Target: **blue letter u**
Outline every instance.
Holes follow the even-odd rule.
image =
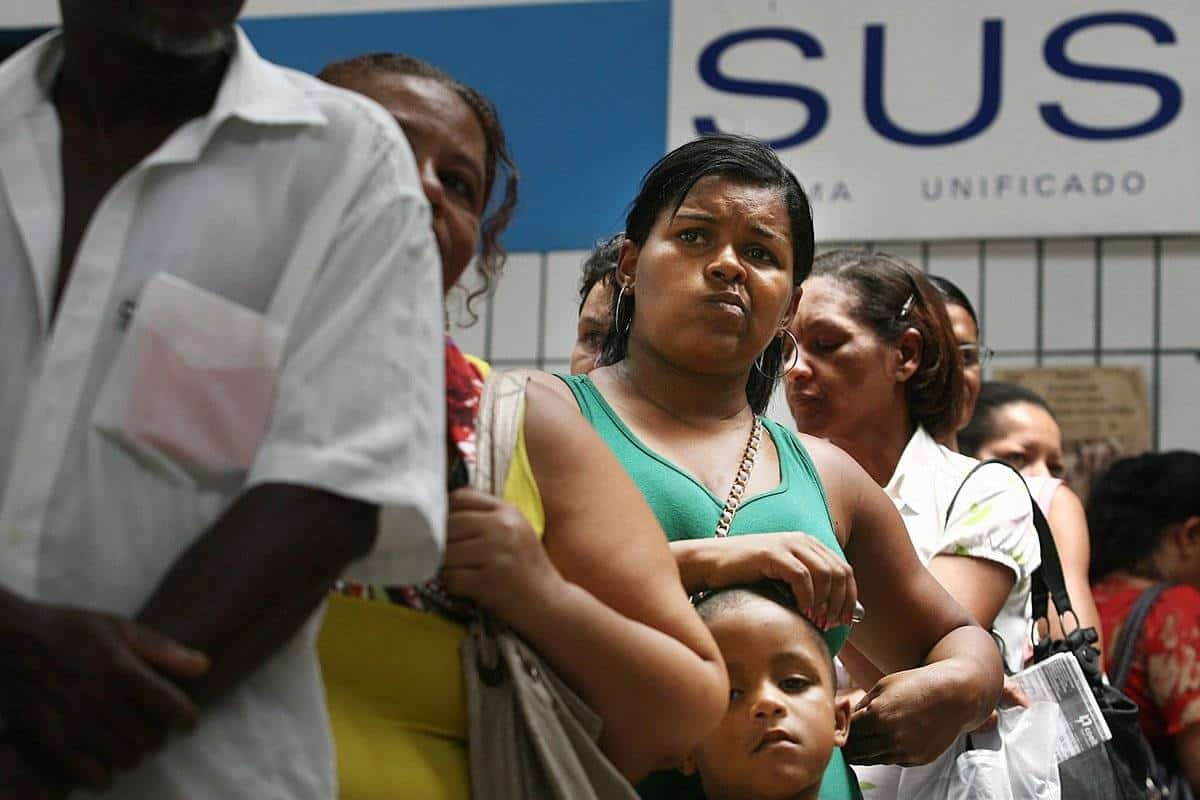
[[[864,93],[864,108],[869,123],[881,136],[901,144],[922,147],[947,145],[970,139],[983,131],[995,121],[999,111],[1002,93],[1002,52],[1003,22],[999,20],[985,20],[983,28],[982,98],[978,109],[972,119],[960,127],[940,132],[919,132],[902,129],[889,118],[884,104],[885,30],[884,25],[870,25],[866,27],[866,55]]]

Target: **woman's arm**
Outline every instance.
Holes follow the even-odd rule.
[[[918,560],[901,518],[888,498],[860,466],[838,448],[811,437],[803,437],[824,482],[834,513],[842,519],[846,534],[845,552],[854,570],[860,598],[867,612],[865,621],[855,627],[851,640],[858,652],[886,676],[873,686],[855,712],[848,754],[858,763],[924,764],[936,757],[961,733],[978,728],[996,706],[1004,678],[999,653],[989,634],[977,625]]]
[[[518,558],[499,558],[481,551],[473,556],[474,574],[455,573],[448,551],[446,585],[454,591],[465,576],[470,586],[468,592],[516,629],[605,721],[600,744],[611,761],[633,781],[652,771],[679,763],[719,721],[728,703],[728,681],[718,648],[687,599],[665,537],[643,497],[607,447],[581,417],[573,402],[560,397],[546,376],[534,376],[528,387],[525,428],[526,444],[547,517],[543,545],[528,546],[532,531],[524,526],[526,547]],[[451,527],[453,531],[457,500],[452,500]],[[480,497],[458,494],[476,505]]]
[[[1093,627],[1102,638],[1102,625],[1091,591],[1088,576],[1090,561],[1090,540],[1085,511],[1077,495],[1067,485],[1061,485],[1053,496],[1048,517],[1052,535],[1062,564],[1066,586],[1076,616],[1081,627]],[[1052,611],[1050,615],[1051,636],[1061,638],[1063,633],[1056,614]],[[1103,655],[1103,638],[1096,645]]]
[[[929,571],[941,586],[984,628],[990,628],[1004,605],[1015,583],[1015,576],[1011,569],[997,562],[981,558],[943,554],[933,558],[928,567]]]

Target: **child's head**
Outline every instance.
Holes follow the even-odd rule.
[[[728,668],[731,688],[729,707],[719,727],[696,748],[683,771],[698,772],[707,800],[815,797],[834,748],[845,743],[849,725],[849,702],[836,700],[836,678],[830,649],[816,626],[799,613],[789,587],[774,581],[724,589],[707,596],[695,606],[720,647]]]

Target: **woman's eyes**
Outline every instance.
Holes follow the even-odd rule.
[[[475,200],[475,195],[474,182],[464,176],[459,174],[451,173],[442,178],[443,185],[469,202],[473,204]]]
[[[818,338],[813,340],[808,349],[817,353],[831,353],[840,346],[841,342],[832,338]]]
[[[730,705],[734,704],[744,696],[744,692],[740,689],[735,688],[731,687],[729,694],[729,701]]]
[[[772,263],[778,262],[775,255],[768,249],[759,245],[752,245],[744,250],[745,256],[751,260]],[[696,228],[690,228],[678,232],[676,235],[679,240],[687,244],[705,244],[708,240],[708,236],[704,230]]]
[[[1029,460],[1025,453],[1021,451],[1012,451],[1014,452],[1004,453],[999,455],[1000,459],[1019,469],[1028,465]]]

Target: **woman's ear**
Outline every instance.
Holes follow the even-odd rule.
[[[789,328],[797,312],[799,303],[802,297],[802,286],[796,286],[793,290],[792,296],[786,308],[783,316],[778,327],[781,330],[785,328]]]
[[[846,744],[850,728],[851,710],[850,696],[846,695],[835,696],[834,704],[835,726],[833,741],[836,747],[842,747]]]
[[[1194,557],[1200,555],[1200,516],[1191,516],[1179,523],[1179,527],[1175,535],[1176,542],[1183,554],[1188,557]]]
[[[923,337],[917,329],[910,327],[903,332],[897,342],[897,350],[898,356],[895,376],[898,382],[905,382],[917,372],[920,366],[923,353]]]
[[[622,243],[618,258],[616,271],[617,291],[627,290],[631,292],[636,281],[637,265],[640,249],[637,244],[626,238]]]

